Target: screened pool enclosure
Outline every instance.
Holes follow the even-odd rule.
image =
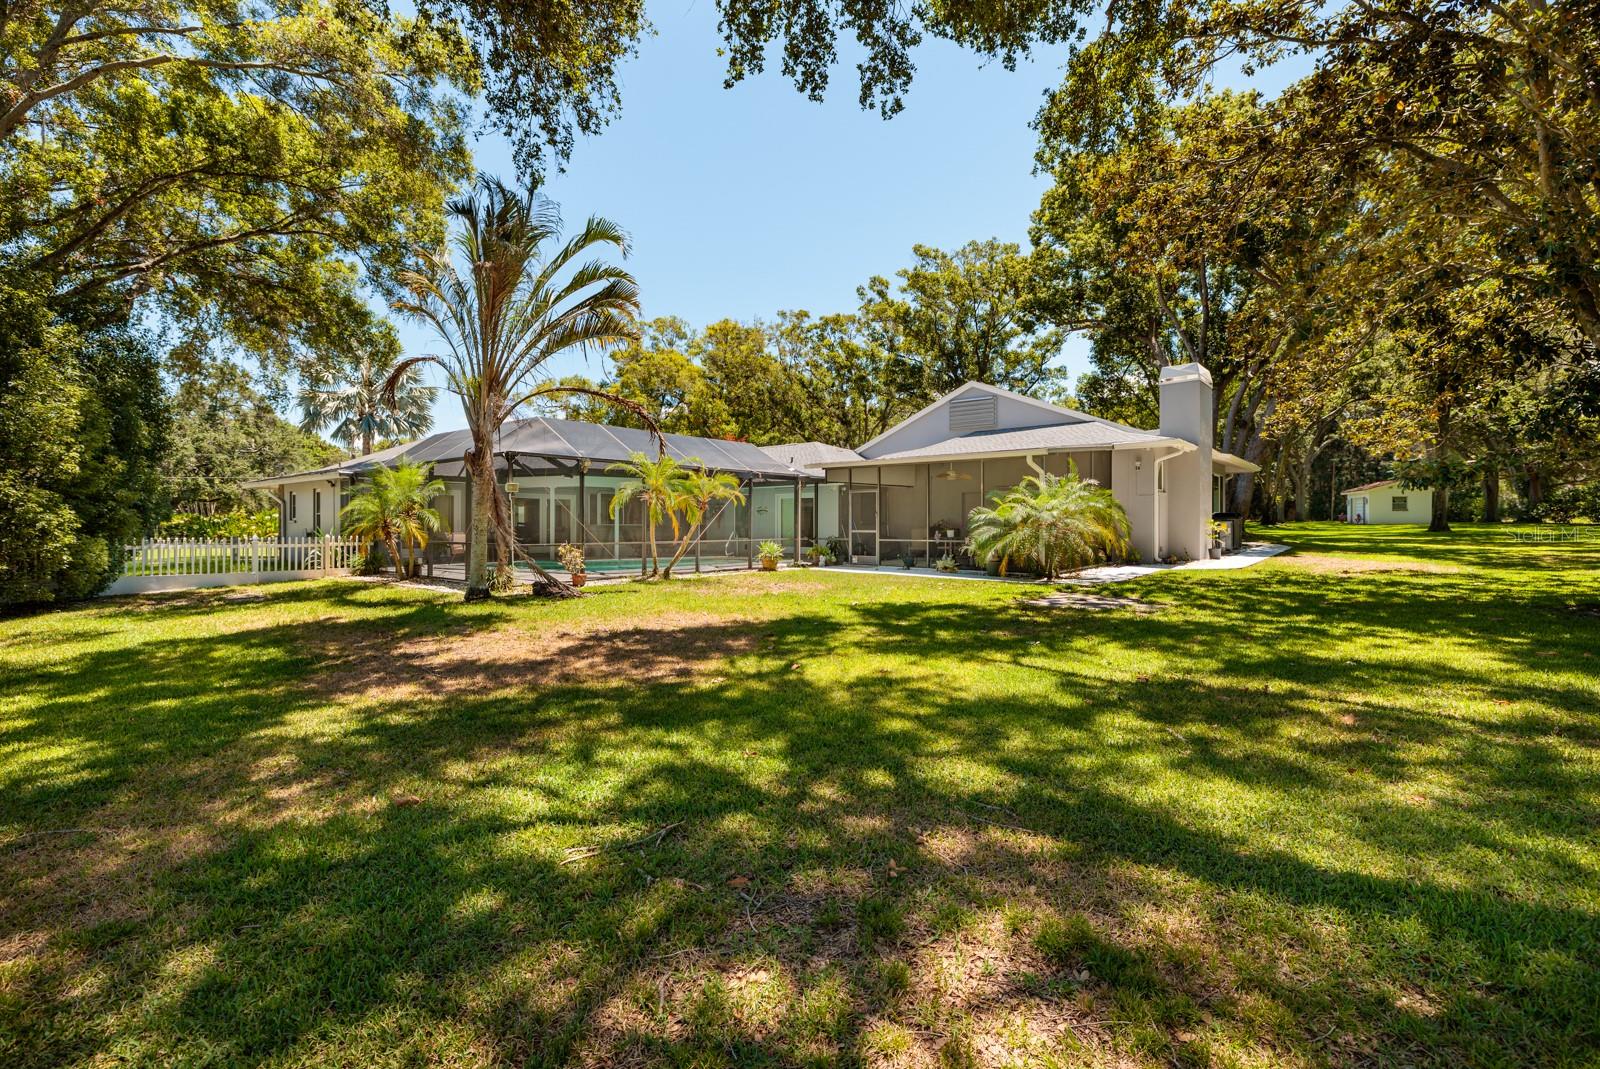
[[[591,573],[637,571],[648,554],[649,532],[644,506],[634,500],[613,515],[611,504],[617,488],[631,480],[609,469],[637,453],[655,457],[660,443],[648,431],[541,417],[506,424],[495,448],[496,484],[507,497],[518,550],[550,570],[560,570],[555,548],[564,543],[581,544]],[[799,560],[820,537],[823,543],[838,535],[842,488],[823,485],[822,471],[799,466],[771,451],[747,443],[666,434],[666,450],[683,463],[736,476],[745,501],[713,504],[711,517],[699,528],[678,569],[686,571],[752,567],[761,541],[778,541],[789,559]],[[321,469],[249,484],[274,493],[280,505],[280,530],[285,537],[337,529],[339,509],[359,482],[380,464],[393,465],[403,460],[430,465],[447,490],[432,502],[444,521],[423,555],[426,575],[463,578],[473,491],[462,459],[471,446],[469,433],[451,430]],[[662,521],[655,530],[659,553],[670,558],[678,540],[671,523]]]

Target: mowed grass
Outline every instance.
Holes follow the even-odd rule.
[[[1264,531],[1297,552],[1245,571],[1165,574],[1115,588],[1158,610],[1027,609],[1028,587],[810,571],[604,588],[576,602],[462,605],[454,596],[347,580],[115,601],[0,624],[0,1066],[80,1065],[1041,1065],[1474,1066],[1595,1065],[1600,1047],[1600,542],[1524,545],[1499,528],[1455,532],[1303,525]]]

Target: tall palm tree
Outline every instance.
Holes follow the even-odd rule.
[[[429,469],[422,465],[402,462],[393,468],[381,465],[372,472],[369,479],[355,489],[350,501],[340,512],[344,530],[365,542],[381,541],[390,556],[397,577],[416,574],[415,550],[426,546],[428,533],[441,525],[441,518],[430,502],[445,490],[442,480],[432,478]]]
[[[663,576],[669,579],[673,567],[679,562],[710,515],[713,504],[730,501],[742,505],[745,499],[738,478],[730,473],[713,471],[700,467],[687,472],[680,480],[681,506],[689,525],[680,539],[676,552],[663,570]]]
[[[1077,569],[1102,557],[1116,557],[1127,552],[1131,528],[1124,510],[1109,491],[1093,481],[1079,480],[1074,465],[1064,478],[1048,474],[1023,479],[1017,486],[1001,495],[994,506],[974,508],[969,517],[969,548],[979,562],[998,558],[1002,575],[1014,561],[1035,564],[1050,580],[1063,572]]]
[[[314,364],[304,372],[304,383],[296,399],[302,412],[301,429],[314,433],[329,431],[332,437],[362,455],[371,453],[376,439],[408,439],[420,437],[432,426],[431,409],[436,389],[423,385],[419,368],[410,366],[396,376],[399,346],[371,344],[352,358],[335,357]],[[389,388],[390,376],[395,376],[393,388]]]
[[[613,519],[629,503],[638,499],[646,510],[649,577],[653,578],[660,574],[656,529],[663,518],[671,521],[675,540],[680,534],[678,515],[687,503],[685,479],[690,472],[672,456],[663,452],[653,460],[644,453],[633,452],[628,461],[614,464],[607,468],[608,473],[627,475],[633,480],[617,486],[610,503],[610,514]]]
[[[531,192],[519,193],[484,175],[471,194],[451,200],[447,210],[455,225],[453,237],[439,248],[420,252],[421,266],[398,277],[408,296],[396,305],[400,310],[433,326],[446,351],[401,361],[389,378],[393,384],[406,369],[427,361],[442,368],[448,389],[460,398],[472,443],[464,458],[473,487],[468,559],[468,601],[489,596],[491,586],[487,564],[489,531],[493,529],[498,551],[497,583],[510,583],[514,545],[506,496],[497,490],[493,453],[502,423],[535,399],[556,394],[598,392],[544,381],[547,363],[562,352],[603,349],[638,336],[639,295],[635,280],[625,269],[588,256],[607,247],[626,255],[628,242],[620,226],[593,216],[574,234],[564,239],[557,209]],[[574,594],[573,589],[527,559],[537,587],[549,593]]]

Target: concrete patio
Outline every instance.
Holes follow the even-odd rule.
[[[1107,565],[1086,569],[1076,575],[1052,582],[1091,586],[1124,581],[1162,572],[1185,570],[1195,571],[1240,569],[1252,566],[1286,551],[1289,547],[1281,544],[1254,542],[1247,543],[1237,552],[1215,559],[1198,560],[1181,564],[1147,564]],[[857,572],[896,576],[953,580],[998,582],[1028,585],[1053,585],[1045,580],[1032,577],[999,577],[973,571],[949,573],[926,567],[905,568],[899,565],[852,565],[830,565],[829,570]]]

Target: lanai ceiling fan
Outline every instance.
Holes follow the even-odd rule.
[[[934,477],[942,481],[969,481],[973,478],[971,474],[967,473],[958,473],[953,470],[953,462],[949,462],[946,472],[939,473]]]

